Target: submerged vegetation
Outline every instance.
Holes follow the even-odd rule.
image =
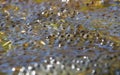
[[[0,0],[0,75],[25,75],[23,74],[32,75],[87,75],[119,75],[120,73],[120,17],[120,7],[119,0],[15,0],[17,1],[11,0]]]

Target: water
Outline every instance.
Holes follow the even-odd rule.
[[[0,75],[7,75],[15,73],[15,75],[19,73],[24,73],[20,71],[24,66],[25,68],[25,73],[29,72],[29,75],[33,74],[34,72],[36,73],[44,75],[48,74],[49,75],[64,75],[68,74],[73,75],[73,74],[78,75],[98,75],[102,74],[109,75],[119,75],[119,71],[116,71],[120,69],[119,63],[120,59],[120,31],[119,33],[120,28],[119,23],[120,18],[119,11],[120,13],[120,8],[119,4],[114,1],[109,1],[105,0],[105,2],[100,4],[99,1],[79,1],[71,0],[68,2],[62,2],[59,0],[53,1],[55,0],[47,1],[39,1],[35,0],[35,1],[30,0],[26,1],[20,0],[16,1],[10,0],[12,1],[6,1],[2,0],[0,3],[1,8],[0,9],[0,50],[0,69],[1,73]],[[53,61],[50,57],[54,57],[56,61],[59,61],[60,65],[56,64],[56,62],[52,63],[48,63]],[[42,68],[41,68],[34,66],[36,63],[42,65]],[[56,67],[52,67],[50,71],[46,72],[50,67],[50,66],[54,66]],[[13,73],[12,71],[13,66],[16,69]],[[32,70],[28,68],[30,65],[33,69]],[[47,63],[43,62],[46,60],[50,62]],[[64,66],[65,70],[62,68],[60,68]]]

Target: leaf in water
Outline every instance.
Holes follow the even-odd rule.
[[[52,23],[51,26],[53,26],[53,29],[57,30],[58,28],[58,24],[56,24]]]
[[[112,36],[108,38],[112,40],[113,40],[113,41],[118,43],[119,45],[120,43],[120,38],[115,36]]]
[[[89,10],[93,10],[102,8],[110,6],[109,1],[107,0],[85,0],[87,1],[82,1],[83,3],[83,5],[80,10],[84,11]]]
[[[85,71],[81,72],[77,75],[86,75],[88,73]]]
[[[39,3],[46,1],[47,0],[34,0],[34,2]]]
[[[0,32],[0,44],[3,48],[3,50],[7,51],[12,48],[13,48],[11,41],[7,39],[7,34],[6,36],[5,32]]]
[[[1,46],[5,46],[11,43],[11,41],[9,41],[5,43]]]
[[[7,5],[2,8],[4,11],[5,13],[7,11],[8,14],[8,10],[18,11],[19,9],[19,7],[14,5],[9,5],[5,4]]]

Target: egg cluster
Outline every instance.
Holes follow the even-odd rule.
[[[30,75],[70,75],[77,74],[79,72],[80,68],[78,68],[73,64],[71,63],[74,61],[70,62],[65,62],[65,60],[60,61],[60,58],[59,60],[55,59],[52,57],[51,56],[48,60],[44,60],[42,63],[38,64],[36,63],[32,65],[34,66],[29,66],[25,68],[26,67],[22,67],[18,73],[18,75],[24,75],[22,74],[27,75],[25,74]]]
[[[118,59],[117,58],[119,54],[113,55],[115,54],[110,54],[112,55],[102,55],[99,59],[99,57],[95,59],[92,59],[87,56],[80,56],[72,57],[70,58],[66,56],[58,57],[51,57],[53,56],[48,57],[45,59],[40,63],[33,63],[33,64],[26,67],[24,67],[24,66],[19,69],[14,68],[11,70],[16,71],[12,74],[15,75],[81,75],[79,74],[85,75],[89,74],[90,75],[99,75],[101,74],[110,75],[108,74],[113,75],[119,75],[120,72],[119,67],[120,67],[118,64],[117,67],[113,69],[114,63],[119,63]],[[109,62],[110,61],[112,62]]]
[[[5,36],[7,39],[7,43],[3,44],[4,45],[8,46],[9,44],[13,46],[7,48],[6,53],[2,53],[0,57],[0,65],[0,70],[4,70],[3,68],[7,67],[7,69],[9,65],[10,68],[14,66],[12,70],[12,74],[15,75],[102,75],[100,74],[107,75],[119,75],[120,73],[120,68],[119,64],[120,58],[120,26],[119,24],[120,20],[120,16],[119,12],[120,12],[119,0],[115,1],[110,0],[85,0],[87,1],[81,0],[48,0],[50,1],[44,0],[46,1],[38,0],[20,0],[12,1],[14,0],[6,1],[2,0],[0,3],[0,34]],[[0,36],[0,43],[4,37]],[[3,49],[4,47],[0,46],[0,49]]]

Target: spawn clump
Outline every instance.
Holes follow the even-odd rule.
[[[87,1],[81,0],[68,0],[68,2],[63,2],[60,0],[53,1],[53,0],[49,1],[37,0],[34,1],[30,0],[6,1],[2,0],[1,3],[0,21],[1,23],[0,32],[2,33],[4,32],[6,37],[4,38],[4,36],[0,36],[0,39],[3,39],[7,38],[6,42],[5,46],[12,45],[13,47],[14,48],[9,48],[5,54],[3,52],[0,57],[1,61],[0,70],[6,71],[9,68],[15,67],[11,73],[20,74],[33,74],[38,73],[36,74],[52,75],[57,74],[64,75],[68,74],[73,75],[73,74],[80,75],[87,75],[85,74],[94,75],[98,75],[102,74],[109,75],[113,75],[119,73],[120,66],[119,65],[120,42],[119,33],[119,16],[120,9],[119,11],[120,5],[113,1],[103,0],[105,1],[99,0],[85,0]],[[36,67],[36,64],[33,63],[37,63]],[[38,66],[40,65],[41,67]]]

